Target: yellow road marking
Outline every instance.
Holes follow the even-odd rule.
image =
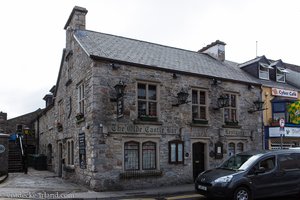
[[[192,195],[186,195],[171,197],[167,197],[166,200],[174,200],[187,198],[191,198],[202,197],[202,195],[198,194],[194,194]]]

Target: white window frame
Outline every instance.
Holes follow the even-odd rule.
[[[268,65],[264,63],[259,63],[259,79],[269,80],[270,79],[269,74],[269,69],[274,69]]]
[[[276,70],[276,81],[279,82],[285,83],[286,82],[285,77],[286,76],[285,73],[287,72],[283,71],[285,70],[277,67]],[[279,80],[282,79],[283,78],[283,80]]]

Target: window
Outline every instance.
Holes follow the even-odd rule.
[[[150,84],[138,83],[138,116],[139,118],[147,116],[152,117],[157,117],[157,86],[152,84]]]
[[[285,74],[286,70],[282,68],[278,68],[277,66],[276,71],[276,81],[279,82],[283,82],[284,84],[285,80]]]
[[[124,162],[125,170],[139,170],[139,143],[137,142],[126,142],[124,148]]]
[[[272,170],[273,168],[274,170],[275,164],[275,158],[274,156],[269,158],[268,158],[264,160],[259,163],[259,167],[264,167],[265,171],[268,172]]]
[[[300,155],[295,153],[290,153],[292,154],[279,155],[278,160],[279,158],[280,169],[283,170],[292,170],[296,169],[299,170],[300,168]]]
[[[172,141],[170,142],[169,143],[169,163],[174,164],[178,164],[183,163],[183,155],[184,151],[183,147],[184,149],[183,141]]]
[[[241,142],[240,142],[236,144],[234,142],[230,142],[229,144],[228,142],[228,156],[230,156],[240,153],[244,151],[244,144]]]
[[[71,50],[70,49],[67,53],[65,60],[66,60],[67,64],[67,70],[66,75],[67,81],[66,85],[69,85],[69,83],[71,80],[71,70],[73,63],[72,64],[71,60],[73,53],[73,51]]]
[[[142,150],[143,170],[156,169],[156,144],[153,142],[146,142],[142,144]]]
[[[67,143],[67,155],[68,153],[67,158],[67,165],[74,165],[74,141],[72,140],[68,140]]]
[[[273,101],[272,104],[272,121],[276,121],[276,122],[280,120],[281,118],[285,119],[286,124],[287,123],[291,123],[291,120],[290,115],[287,109],[288,107],[292,102],[282,101]]]
[[[58,102],[58,122],[62,123],[63,121],[64,110],[63,107],[63,101],[62,100]]]
[[[244,147],[243,142],[242,144],[241,142],[237,144],[236,153],[240,153],[244,151]]]
[[[229,143],[228,146],[228,155],[230,156],[235,155],[235,144],[233,143]]]
[[[263,63],[259,63],[259,78],[262,79],[269,80],[269,71],[270,67],[272,70],[272,66],[271,68],[268,64]]]
[[[229,99],[229,103],[228,107],[225,107],[224,110],[224,119],[225,123],[230,122],[238,123],[237,122],[237,95],[235,94],[225,94],[228,99]]]
[[[157,147],[155,142],[148,141],[142,143],[134,141],[128,141],[130,142],[125,142],[124,147],[124,167],[125,171],[137,171],[141,169],[144,170],[155,170],[157,167],[156,161],[157,153]],[[140,147],[141,144],[141,148]]]
[[[77,90],[78,88],[78,113],[80,113],[84,114],[85,94],[84,88],[84,84],[82,82],[79,86],[78,84]]]
[[[198,90],[192,90],[192,114],[193,120],[198,119],[203,120],[207,120],[207,102],[206,91]]]

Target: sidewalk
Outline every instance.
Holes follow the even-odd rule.
[[[100,192],[96,192],[92,191],[85,187],[62,179],[58,177],[53,173],[48,171],[37,171],[30,168],[28,174],[20,173],[10,173],[8,177],[4,182],[0,183],[0,199],[66,199],[70,199],[74,198],[79,199],[84,199],[88,198],[93,199],[111,199],[128,198],[141,197],[154,196],[158,198],[163,195],[180,194],[178,193],[194,192],[194,185],[192,184],[181,185],[166,187],[153,188],[149,189],[131,190],[122,191]]]

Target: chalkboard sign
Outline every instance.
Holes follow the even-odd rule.
[[[79,133],[79,156],[80,168],[82,169],[86,169],[86,150],[85,137],[85,133]]]

